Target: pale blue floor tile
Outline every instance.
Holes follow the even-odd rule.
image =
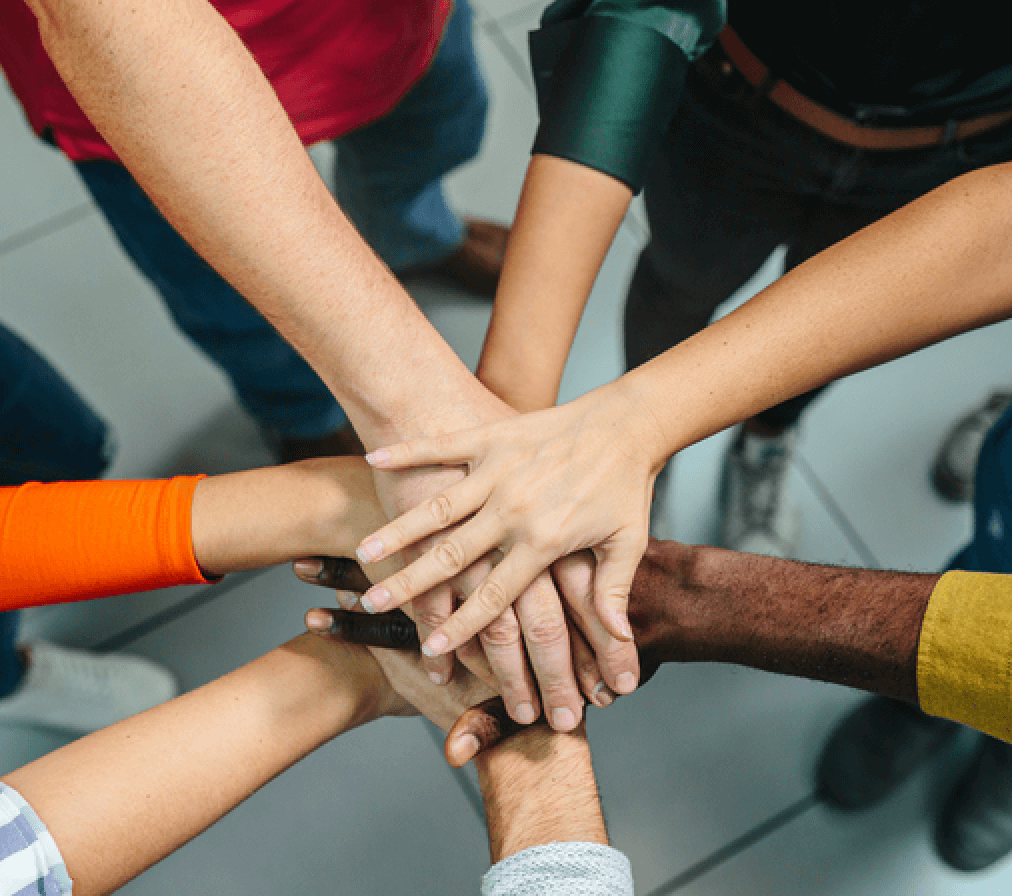
[[[8,244],[12,244],[19,235],[28,236],[27,232],[56,216],[75,210],[84,214],[91,206],[90,198],[75,173],[72,166],[61,153],[40,141],[30,129],[20,106],[0,73],[0,159],[4,160],[0,168],[0,251]],[[0,259],[0,272],[4,263]]]

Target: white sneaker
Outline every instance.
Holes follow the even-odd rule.
[[[141,657],[118,654],[104,655],[37,642],[24,646],[30,656],[30,664],[18,689],[0,701],[0,725],[9,724],[39,726],[83,733],[92,732],[171,699],[179,692],[175,677],[162,667]]]
[[[800,527],[799,514],[787,486],[788,465],[797,439],[797,428],[789,428],[780,437],[766,438],[741,431],[728,452],[722,472],[719,502],[719,545],[733,550],[787,559],[795,553]]]

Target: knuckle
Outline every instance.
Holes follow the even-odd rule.
[[[493,617],[500,615],[505,607],[509,606],[510,602],[505,589],[501,583],[496,580],[486,580],[472,595],[470,599],[474,601],[482,612]]]
[[[455,539],[446,539],[435,546],[432,550],[433,559],[445,570],[455,574],[464,568],[465,560],[464,550]]]
[[[451,616],[451,607],[447,604],[428,602],[415,602],[415,625],[429,629],[433,629],[443,624]]]
[[[502,615],[480,632],[479,636],[483,644],[490,647],[505,647],[515,645],[520,639],[520,627],[513,613]]]
[[[437,525],[441,528],[448,526],[452,519],[452,504],[449,498],[444,494],[440,494],[429,501],[428,506],[429,511]]]
[[[526,621],[524,628],[524,632],[527,642],[540,647],[549,647],[557,645],[567,640],[567,629],[563,618],[545,615],[538,615]]]

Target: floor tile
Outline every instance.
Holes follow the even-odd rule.
[[[838,894],[842,896],[879,896],[886,893],[916,894],[923,896],[985,896],[1008,892],[1012,884],[1012,866],[1007,861],[988,873],[964,874],[945,867],[934,853],[931,843],[933,815],[947,792],[965,749],[956,748],[945,753],[946,763],[936,763],[920,773],[882,806],[864,813],[850,814],[816,807],[771,836],[687,886],[673,892],[687,896],[742,896],[746,894],[777,894],[781,896],[809,896],[813,894]]]
[[[223,376],[172,324],[159,297],[125,257],[102,218],[93,216],[48,238],[0,257],[0,305],[4,322],[37,347],[116,430],[120,450],[108,474],[114,478],[150,475],[165,468],[189,437],[233,401]]]
[[[59,214],[90,202],[89,196],[65,157],[36,138],[27,123],[20,106],[0,73],[0,159],[4,160],[0,168],[0,243]]]
[[[588,723],[605,815],[614,844],[631,858],[639,892],[644,894],[813,790],[813,768],[822,744],[839,716],[858,699],[852,690],[720,665],[665,665],[645,687],[604,711],[592,711]]]
[[[804,448],[806,456],[852,523],[884,565],[890,568],[936,570],[968,539],[973,528],[969,506],[947,504],[936,497],[928,481],[928,469],[947,430],[958,417],[985,398],[992,388],[1012,384],[1012,371],[1008,363],[1008,347],[1012,338],[1012,321],[964,335],[837,384],[815,403],[804,419]]]

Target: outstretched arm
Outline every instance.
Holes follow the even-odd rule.
[[[339,734],[388,712],[405,710],[405,705],[390,689],[365,648],[331,644],[312,635],[303,635],[257,660],[197,690],[72,743],[4,777],[40,817],[57,844],[79,896],[110,893],[188,841],[306,754]]]
[[[475,430],[373,452],[372,461],[381,470],[447,462],[470,465],[471,475],[444,493],[440,519],[421,506],[375,534],[379,558],[451,523],[469,520],[448,538],[449,552],[465,561],[499,545],[507,555],[471,601],[427,640],[433,652],[451,649],[510,602],[534,575],[561,556],[586,546],[600,558],[594,598],[602,621],[616,637],[622,637],[627,590],[646,544],[651,483],[667,458],[689,444],[795,394],[942,339],[1012,315],[1012,204],[1012,163],[966,174],[845,240],[798,267],[741,308],[645,365],[569,404]],[[417,587],[433,588],[446,574],[429,554],[380,587],[389,592],[386,608],[412,598]]]

